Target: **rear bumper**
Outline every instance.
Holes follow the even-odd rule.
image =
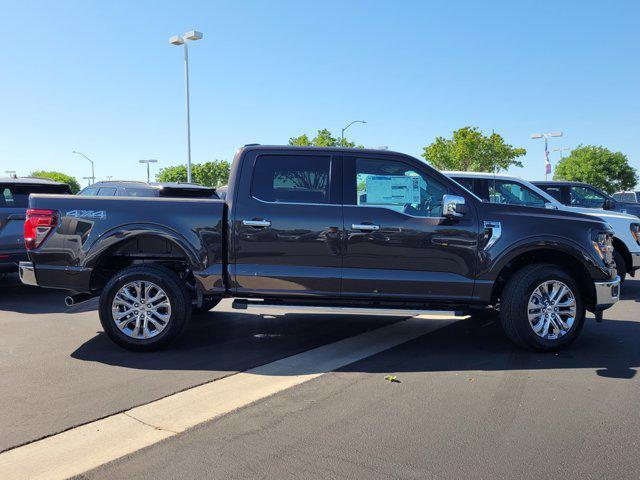
[[[620,277],[616,276],[614,280],[599,282],[594,282],[596,297],[596,310],[601,311],[609,308],[615,304],[619,300],[620,292]]]
[[[19,264],[19,274],[21,282],[27,285],[38,286],[35,274],[35,268],[32,262],[21,261]]]
[[[4,251],[0,252],[0,272],[14,272],[18,271],[18,267],[20,262],[28,259],[26,251],[23,248],[22,250],[12,251]]]
[[[90,291],[90,282],[92,269],[88,268],[80,267],[41,265],[36,267],[32,262],[20,262],[19,267],[19,273],[21,281],[25,284],[30,285],[67,290],[71,290],[84,293]]]

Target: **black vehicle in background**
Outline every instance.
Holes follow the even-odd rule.
[[[559,181],[532,181],[534,185],[543,190],[564,205],[578,207],[601,209],[630,214],[640,217],[640,204],[633,202],[625,202],[617,200],[613,197],[589,184],[581,182]]]
[[[137,181],[100,181],[89,186],[80,191],[77,195],[86,196],[120,196],[143,197],[160,197],[183,198],[218,198],[215,188],[189,183],[149,183]]]
[[[100,319],[107,335],[116,343],[131,350],[153,350],[169,344],[184,328],[194,311],[210,309],[224,297],[233,297],[235,308],[332,307],[379,309],[445,309],[458,311],[473,306],[499,306],[501,322],[508,337],[519,346],[540,350],[564,348],[577,337],[584,323],[586,309],[595,313],[597,319],[619,299],[620,280],[612,256],[612,228],[600,219],[578,213],[485,202],[443,174],[409,155],[380,150],[253,145],[239,149],[234,159],[225,200],[184,198],[130,198],[33,195],[24,228],[30,235],[38,225],[41,233],[30,246],[29,262],[20,262],[20,275],[23,283],[72,290],[68,304],[100,295]]]
[[[0,178],[0,275],[9,272],[17,272],[19,261],[28,260],[24,242],[23,231],[26,211],[28,207],[28,200],[31,193],[71,194],[69,185],[47,179],[33,178]]]

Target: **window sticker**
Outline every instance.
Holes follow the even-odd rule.
[[[371,175],[366,178],[366,204],[416,204],[420,203],[420,177],[414,176],[387,176]]]

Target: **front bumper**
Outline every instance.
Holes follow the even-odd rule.
[[[596,297],[596,310],[601,311],[613,306],[619,299],[620,293],[620,277],[616,276],[615,280],[611,280],[602,282],[594,282]]]
[[[640,268],[640,253],[631,253],[632,263],[632,267],[633,269],[637,269]]]
[[[21,261],[19,264],[19,273],[20,279],[24,284],[29,285],[38,286],[35,273],[35,268],[32,262]]]

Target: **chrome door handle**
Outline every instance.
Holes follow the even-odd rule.
[[[380,229],[379,225],[365,224],[352,224],[352,228],[353,230],[372,231],[377,231]]]
[[[261,227],[262,228],[271,226],[271,221],[265,220],[243,220],[242,223],[246,226],[257,227]]]

